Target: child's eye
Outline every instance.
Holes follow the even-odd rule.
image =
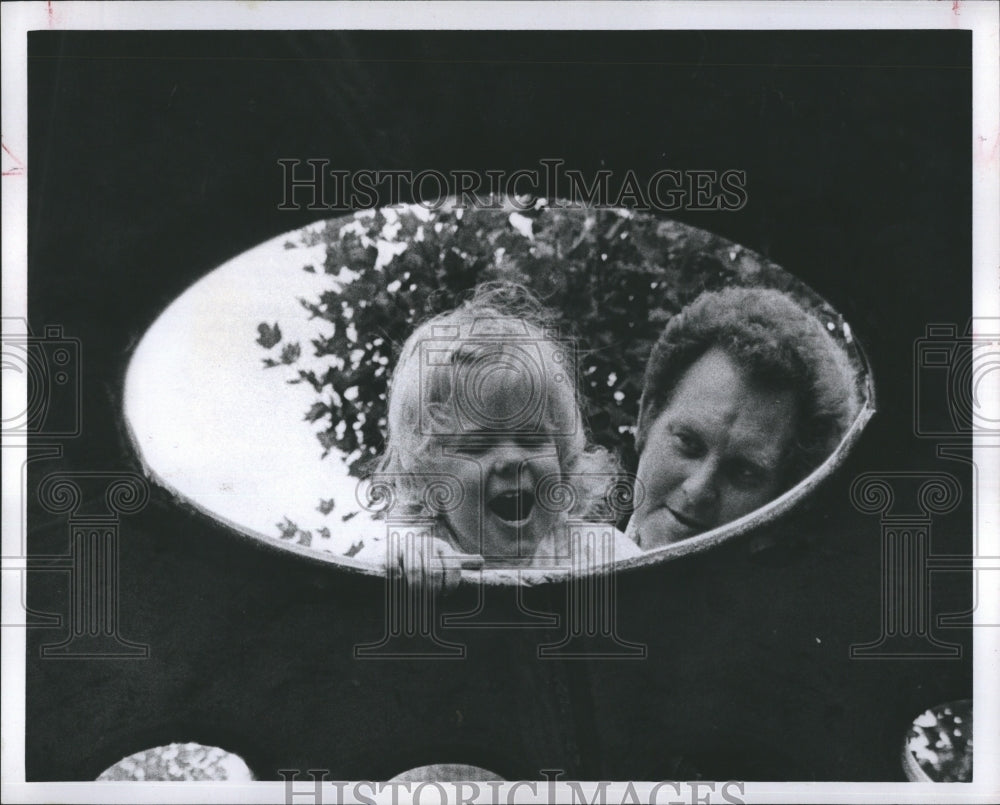
[[[472,456],[481,455],[488,449],[488,443],[480,442],[467,441],[469,442],[458,442],[453,448],[456,453],[463,455]]]
[[[529,435],[520,435],[514,438],[514,443],[519,447],[539,450],[551,448],[554,442],[550,437],[544,435],[533,434]]]

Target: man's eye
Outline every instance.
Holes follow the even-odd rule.
[[[690,434],[680,431],[673,434],[674,440],[680,451],[686,455],[693,456],[698,455],[701,449],[701,445],[699,440]]]
[[[731,470],[731,475],[736,485],[746,488],[750,488],[762,485],[766,478],[766,471],[762,468],[750,463],[740,463],[733,466]]]

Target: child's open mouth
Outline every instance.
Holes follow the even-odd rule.
[[[498,517],[506,522],[513,523],[518,523],[528,519],[535,503],[534,495],[529,491],[513,491],[499,494],[488,502],[488,508]]]

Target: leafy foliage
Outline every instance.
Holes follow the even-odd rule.
[[[346,457],[350,474],[362,478],[383,449],[387,383],[399,349],[418,322],[458,305],[478,282],[507,279],[528,286],[559,317],[560,337],[575,340],[584,414],[596,442],[620,454],[627,465],[634,465],[632,439],[647,356],[668,318],[702,291],[735,283],[767,285],[801,293],[802,289],[794,278],[756,255],[708,233],[676,222],[622,210],[563,208],[541,202],[532,210],[443,208],[432,212],[416,207],[385,209],[328,221],[319,235],[312,233],[303,241],[310,246],[319,238],[326,246],[324,268],[331,285],[319,298],[300,301],[320,324],[312,344],[315,356],[326,360],[324,371],[299,368],[297,381],[311,384],[318,398],[305,415],[307,421],[326,425],[318,435],[325,457],[332,449]],[[280,361],[265,359],[265,366],[294,365],[299,357],[299,344],[285,345]],[[261,324],[259,344],[266,347],[278,328]],[[824,308],[824,318],[836,320],[834,312]]]
[[[282,539],[293,541],[306,547],[310,547],[312,542],[312,532],[301,528],[286,516],[282,522],[275,524]]]

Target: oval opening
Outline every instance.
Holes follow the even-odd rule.
[[[533,208],[463,209],[448,205],[432,210],[416,205],[364,212],[316,223],[270,240],[230,260],[191,286],[160,315],[136,347],[125,378],[124,413],[130,436],[148,474],[184,502],[231,529],[303,556],[366,574],[381,574],[379,567],[354,557],[373,533],[385,533],[385,521],[372,517],[370,488],[361,480],[382,448],[386,385],[399,345],[428,313],[446,309],[479,281],[504,278],[524,283],[560,316],[582,357],[577,363],[581,401],[595,441],[622,454],[626,471],[636,471],[632,442],[645,358],[666,321],[701,292],[734,286],[777,288],[817,316],[846,355],[855,373],[860,408],[835,449],[807,477],[752,512],[693,537],[615,563],[624,569],[696,554],[775,520],[796,506],[843,461],[874,411],[874,383],[864,354],[841,315],[795,277],[748,249],[686,224],[622,210],[598,210],[538,202]],[[565,570],[497,569],[462,573],[472,582],[534,584],[564,575]],[[572,299],[597,299],[588,311]]]

